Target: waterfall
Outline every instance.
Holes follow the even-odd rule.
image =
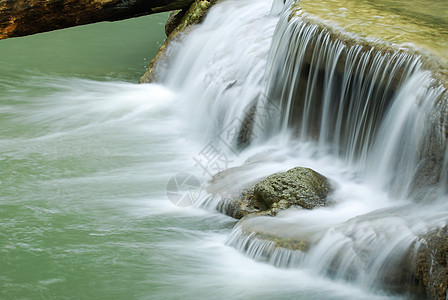
[[[264,71],[272,36],[279,18],[270,14],[271,1],[228,0],[212,8],[204,22],[191,33],[185,36],[180,44],[171,45],[168,56],[173,58],[167,62],[167,66],[162,70],[161,81],[172,89],[179,91],[183,100],[189,103],[191,107],[186,113],[186,117],[191,121],[193,130],[201,128],[201,137],[206,141],[213,140],[224,128],[235,120],[242,120],[246,112],[259,97],[265,85],[264,81]]]
[[[380,43],[373,44],[320,24],[298,9],[292,10],[289,2],[275,1],[271,8],[271,1],[227,0],[213,7],[203,23],[178,42],[170,46],[168,66],[162,73],[162,83],[175,90],[186,104],[185,118],[203,143],[214,142],[231,158],[233,164],[226,165],[220,184],[209,184],[208,191],[240,189],[262,177],[297,166],[312,167],[332,180],[337,188],[331,196],[335,206],[311,210],[289,210],[275,217],[258,217],[240,221],[227,243],[256,260],[268,262],[277,266],[310,269],[315,273],[350,281],[369,290],[386,285],[406,285],[412,280],[402,268],[412,259],[416,238],[431,229],[444,226],[448,217],[446,200],[447,164],[444,114],[446,91],[425,67],[422,58]],[[306,251],[283,248],[252,233],[246,228],[256,228],[288,239],[305,240],[309,243]],[[199,204],[213,209],[224,197],[207,194]],[[248,131],[252,136],[242,143],[240,139],[243,131]]]
[[[317,147],[323,151],[342,157],[347,164],[354,165],[381,188],[387,187],[399,197],[405,197],[409,194],[414,177],[420,164],[419,157],[423,142],[432,142],[425,139],[435,121],[429,119],[434,107],[444,90],[442,86],[437,86],[430,73],[422,69],[421,57],[396,50],[354,42],[352,38],[333,32],[320,25],[310,22],[300,11],[291,18],[287,10],[282,18],[275,34],[267,71],[268,82],[266,95],[269,101],[276,102],[281,109],[280,117],[271,124],[271,133],[286,132],[292,129],[299,140],[315,142]]]

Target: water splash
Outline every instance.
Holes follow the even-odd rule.
[[[283,16],[275,33],[267,70],[268,80],[267,97],[272,101],[276,101],[280,107],[282,112],[277,120],[271,120],[271,134],[284,134],[293,129],[298,139],[304,142],[314,141],[318,149],[343,158],[346,162],[359,170],[380,188],[387,188],[398,197],[408,196],[420,162],[418,158],[424,142],[432,142],[425,139],[433,123],[429,118],[433,110],[433,106],[444,90],[440,87],[434,88],[435,81],[428,72],[422,71],[422,64],[419,57],[396,50],[356,42],[352,39],[330,31],[299,14],[293,17],[287,11]]]

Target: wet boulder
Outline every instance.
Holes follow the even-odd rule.
[[[182,21],[182,20],[186,13],[186,10],[177,10],[171,12],[169,17],[165,25],[165,33],[167,37],[169,36]]]
[[[131,1],[115,0],[85,0],[81,1],[69,0],[8,0],[6,1],[0,1],[0,39],[23,36],[65,28],[105,21],[114,21],[162,12],[166,12],[178,9],[186,9],[191,6],[194,0],[175,0],[153,1],[135,0]]]
[[[327,196],[332,190],[332,186],[327,178],[311,169],[300,167],[296,167],[285,172],[273,174],[255,184],[254,186],[243,190],[235,197],[235,193],[233,193],[234,199],[224,198],[218,207],[219,210],[226,214],[235,218],[240,219],[249,214],[265,216],[275,216],[279,211],[287,209],[293,206],[300,207],[306,209],[311,209],[328,205]]]
[[[254,137],[253,134],[255,119],[255,115],[257,111],[257,106],[255,102],[254,104],[250,105],[249,109],[246,111],[245,116],[242,123],[238,133],[237,144],[237,145],[239,149],[243,149],[250,145]]]
[[[415,275],[421,284],[425,287],[427,296],[431,299],[435,299],[439,300],[446,299],[447,295],[448,279],[447,265],[448,259],[448,227],[443,227],[443,228],[433,230],[419,237],[417,242],[419,246],[417,252]]]
[[[254,202],[253,186],[246,189],[241,190],[243,191],[236,190],[231,193],[227,193],[223,196],[221,198],[220,202],[218,203],[217,210],[227,215],[236,219],[242,219],[243,217],[251,214],[260,213],[260,209]]]

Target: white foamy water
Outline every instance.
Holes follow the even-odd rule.
[[[418,203],[407,197],[418,162],[418,147],[425,130],[423,125],[432,107],[429,74],[419,70],[417,60],[409,58],[409,73],[396,93],[381,108],[383,118],[363,117],[372,107],[359,105],[350,110],[338,110],[333,114],[332,107],[345,107],[346,97],[332,97],[336,89],[338,96],[345,94],[332,84],[332,73],[327,74],[322,109],[317,127],[306,115],[312,111],[315,84],[310,79],[305,92],[306,113],[301,116],[293,106],[297,66],[290,59],[304,53],[299,41],[285,45],[292,32],[303,34],[310,41],[318,36],[329,58],[337,60],[344,45],[330,45],[324,35],[305,25],[280,21],[281,1],[261,0],[227,0],[214,6],[203,23],[169,49],[170,58],[158,84],[141,85],[48,77],[36,77],[14,94],[15,85],[5,85],[12,96],[0,109],[7,117],[4,122],[15,129],[0,141],[2,201],[12,206],[20,203],[30,210],[3,223],[6,235],[4,248],[47,253],[56,264],[73,259],[73,265],[99,264],[94,273],[85,270],[56,277],[49,273],[41,285],[59,284],[60,289],[83,276],[106,285],[132,286],[134,298],[199,299],[394,299],[402,296],[387,295],[379,289],[384,266],[395,262],[420,233],[445,224],[448,214],[443,195],[438,194],[439,204]],[[210,199],[207,182],[218,171],[229,170],[229,174],[215,189],[234,188],[279,171],[284,171],[297,166],[309,167],[328,177],[336,188],[331,197],[334,206],[312,210],[289,210],[274,218],[252,218],[247,223],[295,237],[307,237],[312,243],[307,254],[281,251],[270,257],[263,257],[263,251],[272,245],[247,239],[236,225],[234,220],[215,211],[218,199]],[[201,185],[191,192],[197,205],[181,208],[170,202],[166,192],[177,193],[167,183],[182,172],[198,179]],[[243,150],[238,148],[236,140],[243,120],[251,107],[257,107],[252,144]],[[20,238],[20,232],[11,233],[21,218],[45,220],[45,225],[32,232],[47,242]],[[381,81],[384,77],[379,70],[389,59],[378,55],[373,58],[379,62],[366,72]],[[350,98],[361,101],[355,96],[370,98],[373,84],[360,87]],[[3,280],[18,290],[24,287],[6,275]],[[69,240],[53,246],[50,237],[56,236]],[[108,278],[117,269],[127,276]],[[27,94],[37,88],[45,89],[37,96]],[[347,71],[360,68],[348,62]],[[266,104],[274,110],[269,114],[263,110]],[[57,215],[63,225],[52,225]],[[412,133],[412,138],[403,142],[399,139]],[[346,90],[353,88],[344,77]],[[360,49],[348,49],[351,56]],[[7,130],[0,128],[3,137]]]

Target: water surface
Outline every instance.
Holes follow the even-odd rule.
[[[296,4],[312,17],[316,17],[334,26],[342,28],[349,33],[353,33],[369,40],[377,40],[403,48],[419,50],[442,59],[443,67],[447,69],[448,59],[448,2],[444,0],[428,1],[407,1],[401,0],[397,1],[383,0],[331,0],[317,1],[301,0]]]
[[[211,178],[195,161],[211,143],[228,159],[225,168],[237,166],[255,155],[266,159],[246,175],[232,178],[234,184],[299,165],[312,167],[340,183],[339,196],[346,202],[336,210],[314,211],[308,215],[313,221],[330,230],[335,223],[344,228],[345,221],[358,215],[400,204],[397,199],[390,199],[386,191],[372,188],[338,157],[324,154],[312,143],[304,143],[281,135],[271,140],[258,140],[244,152],[237,153],[223,141],[223,130],[245,115],[243,109],[265,90],[266,81],[263,75],[279,16],[270,12],[272,4],[271,0],[227,0],[213,8],[204,23],[173,50],[172,65],[166,70],[163,84],[139,85],[135,84],[163,39],[163,25],[166,15],[154,16],[114,23],[103,23],[21,38],[0,41],[0,296],[4,299],[245,299],[393,299],[398,297],[341,280],[330,279],[311,268],[281,268],[255,261],[227,243],[236,221],[215,211],[193,206],[181,208],[169,201],[166,194],[167,184],[176,174],[187,172],[203,183]]]

